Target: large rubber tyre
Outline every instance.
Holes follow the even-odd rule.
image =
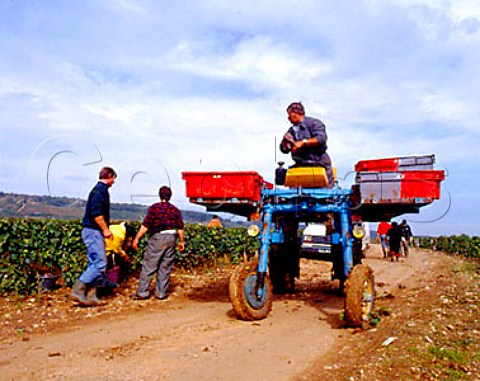
[[[373,269],[366,265],[358,265],[353,268],[348,277],[345,286],[345,319],[348,325],[350,326],[366,328],[370,321],[374,306],[375,294]]]
[[[234,310],[238,318],[248,321],[265,319],[272,308],[273,297],[272,286],[268,274],[265,274],[263,293],[262,297],[259,299],[256,297],[255,288],[257,280],[257,262],[250,262],[252,263],[241,264],[233,273],[230,279],[229,288],[230,299]]]

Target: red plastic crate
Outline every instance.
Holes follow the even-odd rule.
[[[397,202],[398,203],[406,203],[415,202],[415,199],[427,199],[431,200],[440,198],[440,185],[445,176],[443,170],[422,170],[418,171],[373,172],[369,171],[365,172],[358,172],[356,178],[356,182],[360,187],[361,202],[377,203],[377,204]]]
[[[191,199],[204,201],[213,200],[237,200],[240,202],[258,202],[261,197],[261,189],[265,186],[271,189],[273,185],[267,182],[256,172],[252,171],[244,172],[239,171],[237,172],[182,172],[182,177],[186,182],[186,196]]]
[[[440,184],[444,179],[444,170],[430,170],[428,171],[406,171],[402,172],[401,191],[401,198],[427,198],[440,199]]]
[[[355,166],[355,171],[360,172],[383,172],[406,171],[433,170],[433,165],[435,162],[435,155],[424,155],[422,156],[411,156],[388,158],[365,160],[359,161]]]

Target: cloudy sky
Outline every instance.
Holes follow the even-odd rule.
[[[416,234],[478,234],[480,209],[477,194],[480,187],[478,160],[480,108],[480,7],[477,0],[440,0],[250,1],[234,2],[222,0],[169,2],[161,0],[5,0],[0,2],[0,191],[85,198],[96,181],[100,166],[112,165],[120,175],[111,192],[112,202],[154,203],[159,185],[170,182],[174,191],[174,202],[183,209],[200,210],[187,202],[181,171],[239,170],[256,171],[271,182],[277,160],[293,161],[278,151],[276,144],[289,126],[284,108],[292,101],[303,101],[308,115],[320,118],[327,126],[330,153],[343,187],[349,187],[354,180],[352,172],[356,161],[383,157],[436,154],[436,169],[444,169],[448,175],[442,186],[442,199],[423,209],[419,215],[406,216]]]

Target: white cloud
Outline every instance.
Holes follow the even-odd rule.
[[[480,9],[477,1],[473,0],[459,0],[457,1],[451,1],[451,7],[448,13],[453,20],[458,22],[462,22],[464,20],[472,18],[480,19]]]
[[[288,89],[294,86],[299,81],[306,81],[313,80],[321,74],[328,74],[330,69],[327,64],[310,57],[308,53],[292,50],[291,46],[279,44],[264,36],[256,36],[256,37],[242,41],[230,51],[213,54],[201,46],[191,46],[187,43],[181,43],[169,55],[170,67],[185,71],[194,75],[203,76],[207,78],[217,78],[231,80],[237,80],[247,83],[252,89],[266,89],[271,92],[277,89]],[[309,62],[308,66],[304,64],[305,60]]]
[[[128,14],[133,12],[136,14],[140,14],[144,15],[148,12],[145,8],[140,6],[141,2],[137,1],[127,0],[102,0],[105,7],[110,10],[120,12],[124,14]]]
[[[41,3],[35,8],[27,3],[12,2],[0,4],[0,17],[4,26],[0,35],[0,47],[4,53],[0,66],[0,121],[2,158],[11,158],[16,169],[27,168],[29,159],[39,144],[62,133],[77,134],[92,141],[100,150],[104,164],[111,164],[123,172],[112,194],[126,202],[134,191],[150,193],[168,175],[177,188],[182,190],[181,170],[256,170],[272,181],[275,160],[290,158],[279,153],[276,144],[288,126],[284,109],[293,100],[303,101],[309,115],[318,117],[326,123],[332,159],[343,172],[349,171],[357,160],[372,157],[432,153],[452,171],[475,162],[478,143],[479,61],[480,12],[475,1],[437,1],[405,0],[346,2],[313,1],[257,2],[248,1],[237,4],[220,0],[203,4],[191,1],[166,5],[155,1],[106,0],[73,5],[65,2],[53,8],[49,2]],[[55,161],[55,184],[61,187],[62,181],[72,189],[81,189],[97,169],[79,169],[78,182],[62,174],[78,160],[71,156],[63,162]],[[44,190],[43,178],[37,179],[29,184],[3,177],[0,182],[21,184],[33,192]],[[453,185],[452,193],[469,186],[476,190],[479,180],[471,179],[464,185],[461,179]],[[45,164],[44,156],[36,165]]]

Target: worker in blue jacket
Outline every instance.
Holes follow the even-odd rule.
[[[82,223],[83,228],[81,233],[82,239],[85,243],[88,260],[88,266],[75,283],[70,294],[71,298],[82,306],[97,306],[106,304],[98,298],[96,291],[98,286],[103,285],[108,281],[105,271],[107,265],[107,261],[105,247],[105,239],[109,239],[113,236],[109,228],[110,222],[110,198],[108,190],[114,183],[117,177],[116,171],[109,167],[103,167],[99,174],[99,181],[89,194],[86,205],[84,217]]]

